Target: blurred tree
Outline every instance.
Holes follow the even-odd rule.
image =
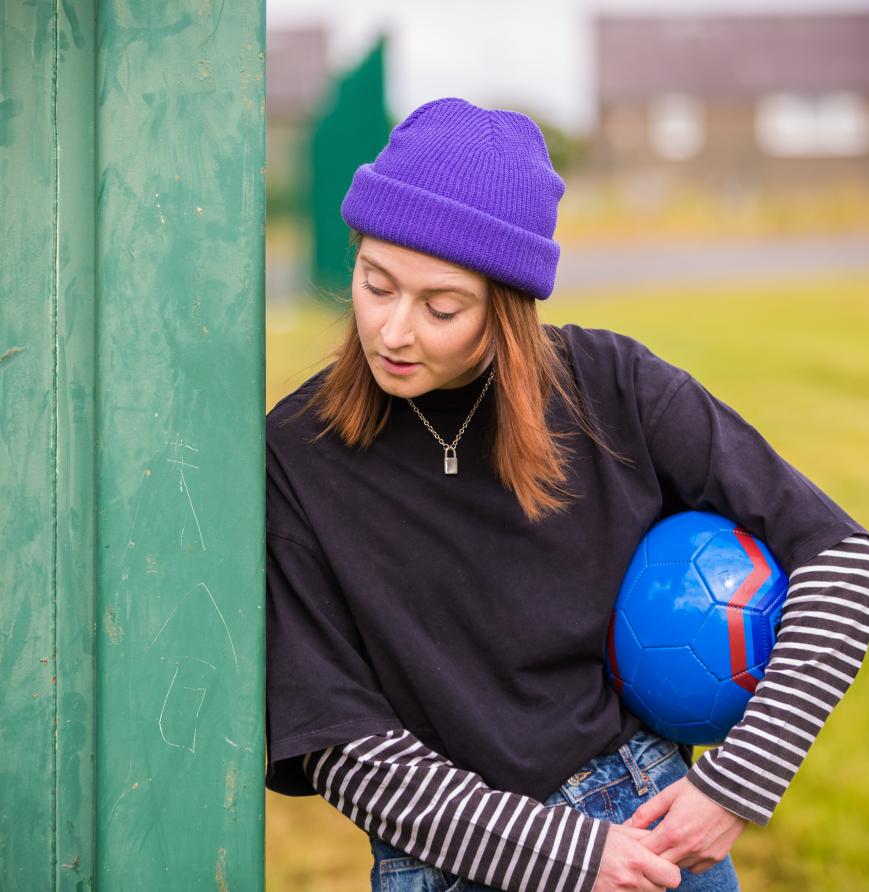
[[[573,136],[563,129],[543,119],[538,115],[531,112],[527,112],[537,123],[545,139],[554,168],[561,174],[565,174],[582,165],[586,158],[589,142],[585,136]]]
[[[373,160],[389,139],[391,124],[386,111],[384,64],[386,35],[380,36],[367,56],[353,69],[336,81],[320,109],[310,122],[310,138],[308,144],[309,186],[306,205],[312,229],[310,265],[310,277],[316,289],[337,290],[349,284],[348,230],[340,214],[340,205],[358,166]]]
[[[544,117],[536,110],[505,97],[503,99],[489,103],[488,107],[506,109],[524,114],[534,120],[543,134],[554,168],[562,175],[570,172],[583,164],[586,158],[590,141],[589,137],[584,135],[573,135]]]

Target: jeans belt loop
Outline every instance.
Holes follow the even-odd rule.
[[[637,794],[641,796],[646,794],[649,789],[649,779],[647,774],[640,769],[630,750],[629,745],[626,743],[619,747],[618,751],[624,762],[630,774],[636,789]]]

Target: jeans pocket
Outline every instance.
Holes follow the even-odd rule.
[[[689,769],[681,753],[676,749],[671,755],[647,769],[654,794],[678,780],[687,775]]]
[[[628,743],[620,748],[618,752],[594,757],[569,778],[560,789],[575,809],[590,817],[619,824],[631,817],[638,807],[687,770],[675,743],[650,732],[642,730],[635,733]]]
[[[589,817],[601,819],[614,823],[621,823],[637,808],[637,797],[630,777],[626,775],[621,779],[613,781],[590,792],[577,802],[574,808]]]
[[[372,892],[461,892],[467,884],[464,879],[418,859],[402,851],[375,837],[371,837],[371,848],[375,859],[371,874]]]

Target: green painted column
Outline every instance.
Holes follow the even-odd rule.
[[[0,757],[0,889],[106,890],[263,889],[264,457],[264,2],[0,2],[0,548]]]
[[[92,361],[83,369],[65,364],[79,344],[67,339],[59,350],[59,252],[65,250],[64,266],[77,265],[85,301],[75,337],[93,340],[93,280],[87,281],[87,261],[68,253],[81,247],[59,239],[59,184],[56,111],[57,37],[53,4],[0,1],[0,428],[0,711],[0,889],[54,889],[58,864],[71,849],[79,859],[72,871],[91,889],[93,860],[94,643],[93,636],[93,499],[86,496],[74,531],[66,524],[70,501],[93,489],[92,465],[82,463],[79,448],[93,441]],[[80,376],[75,386],[78,404],[75,429],[58,430],[58,412],[66,413],[69,402],[58,398],[58,374]],[[64,587],[74,584],[64,553],[71,534],[87,541],[77,568],[80,586],[74,603],[63,597]],[[93,185],[92,161],[81,175]],[[66,666],[76,666],[70,677],[57,677]],[[59,645],[72,639],[76,642],[70,651]],[[57,833],[61,813],[69,822]]]

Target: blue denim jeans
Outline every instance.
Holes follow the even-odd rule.
[[[676,744],[644,728],[635,733],[616,753],[598,756],[581,766],[542,803],[547,807],[566,804],[589,816],[617,823],[626,821],[639,806],[662,789],[685,775],[688,768]],[[477,884],[423,862],[392,846],[372,834],[370,840],[374,862],[371,872],[371,892],[493,892],[493,887]],[[679,892],[739,892],[739,885],[730,855],[702,874],[682,870]]]

